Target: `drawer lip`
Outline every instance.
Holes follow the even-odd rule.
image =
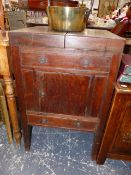
[[[90,131],[95,132],[99,121],[99,119],[95,117],[89,117],[77,116],[67,115],[59,114],[45,113],[47,114],[40,112],[41,113],[35,112],[33,112],[27,111],[28,126],[29,125],[35,126],[34,125],[38,126],[42,126],[58,128],[63,128],[76,130],[83,131]],[[79,127],[78,128],[75,124],[75,122],[80,122],[81,126]],[[48,123],[45,122],[45,123],[42,122],[43,118],[44,120],[48,120]]]
[[[73,50],[61,49],[50,49],[46,48],[45,50],[39,51],[41,50],[35,51],[31,50],[25,51],[21,50],[20,54],[21,56],[21,64],[22,66],[26,66],[37,67],[35,66],[44,67],[65,68],[81,69],[85,70],[88,69],[92,70],[92,69],[109,71],[111,62],[111,60],[112,62],[111,55],[105,53],[105,55],[104,55],[100,52],[101,53],[88,51]],[[42,64],[42,59],[44,60],[45,58],[45,62],[43,63]]]

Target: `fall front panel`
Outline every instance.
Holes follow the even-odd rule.
[[[106,93],[107,80],[108,76],[106,75],[88,74],[90,75],[81,75],[66,73],[60,73],[50,72],[52,73],[42,71],[26,69],[22,69],[22,74],[24,86],[24,92],[25,96],[24,96],[26,104],[26,109],[29,111],[35,111],[48,113],[63,114],[69,115],[98,117],[100,113]]]

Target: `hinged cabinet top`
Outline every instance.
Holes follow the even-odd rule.
[[[107,50],[112,51],[112,50],[116,51],[120,51],[124,47],[125,41],[124,39],[108,31],[104,30],[90,29],[86,29],[82,32],[77,32],[73,33],[69,32],[59,32],[53,31],[47,26],[38,26],[36,27],[26,28],[18,30],[11,31],[9,34],[11,40],[10,41],[11,45],[19,45],[26,44],[34,46],[36,45],[48,47],[65,48],[85,49],[90,50],[96,50],[100,51]]]

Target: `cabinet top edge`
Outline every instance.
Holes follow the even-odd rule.
[[[47,35],[45,34],[52,35],[64,35],[67,33],[65,32],[57,32],[52,30],[47,26],[37,26],[33,27],[29,27],[15,30],[13,30],[9,32],[10,34],[14,33],[12,34],[19,33],[24,33],[22,34],[27,33],[33,35],[35,34],[39,35],[43,34],[41,35]]]
[[[96,29],[85,29],[84,31],[80,32],[59,32],[52,30],[51,30],[49,26],[34,26],[36,27],[31,27],[15,30],[9,32],[10,34],[21,33],[27,33],[33,35],[35,34],[40,35],[60,35],[64,36],[63,35],[68,37],[69,36],[86,37],[102,38],[109,39],[113,39],[125,41],[125,39],[110,32],[111,31]]]

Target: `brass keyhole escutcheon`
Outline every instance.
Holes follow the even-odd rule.
[[[45,58],[40,58],[39,61],[40,64],[44,64],[47,63],[47,59]]]
[[[45,124],[49,123],[48,122],[48,119],[42,119],[42,123]]]
[[[76,123],[76,127],[79,128],[80,128],[81,124],[81,122],[77,121]]]

